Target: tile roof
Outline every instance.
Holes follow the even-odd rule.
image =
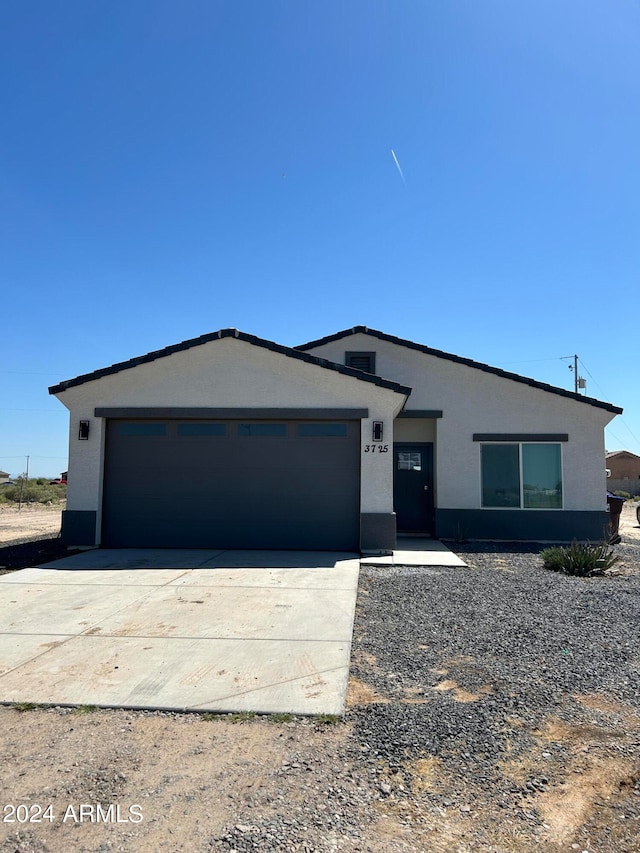
[[[427,354],[434,357],[444,359],[523,384],[554,394],[572,399],[617,414],[622,414],[623,409],[612,404],[588,397],[529,378],[462,357],[436,349],[359,325],[295,347],[298,350],[304,352],[324,344],[343,339],[359,333]]]
[[[408,396],[412,389],[396,382],[352,368],[288,347],[231,328],[227,328],[178,343],[150,353],[121,362],[59,383],[48,388],[50,394],[59,394],[71,388],[131,369],[143,364],[152,362],[217,340],[231,337],[278,353],[296,359],[364,381]]]

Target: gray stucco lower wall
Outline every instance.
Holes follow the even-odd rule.
[[[396,513],[360,513],[360,548],[363,554],[382,553],[391,553],[396,546]]]
[[[80,546],[96,544],[96,511],[66,510],[62,514],[61,541],[67,545],[76,545]]]
[[[608,540],[609,513],[605,511],[569,511],[486,510],[436,509],[436,534],[438,538],[452,539],[569,542],[573,540],[584,540],[597,541]]]

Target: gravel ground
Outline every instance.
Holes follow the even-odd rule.
[[[0,574],[18,569],[40,564],[66,556],[73,552],[63,545],[59,537],[53,537],[46,535],[21,539],[8,545],[3,545],[0,549]]]
[[[141,803],[146,817],[141,824],[0,826],[1,853],[37,851],[208,851],[260,853],[275,851],[402,853],[407,850],[452,853],[562,853],[575,850],[603,853],[634,853],[640,850],[640,537],[633,535],[613,550],[620,556],[618,576],[589,579],[569,578],[543,570],[538,547],[473,544],[451,546],[468,562],[468,568],[366,568],[361,571],[345,721],[277,717],[255,719],[105,710],[82,714],[66,709],[0,710],[0,754],[4,760],[0,786],[4,802],[53,800],[59,813],[68,802]]]
[[[552,784],[557,793],[572,772],[577,742],[586,755],[593,747],[618,763],[620,782],[637,792],[640,772],[640,658],[638,652],[638,627],[640,623],[640,543],[626,543],[615,551],[624,554],[625,576],[585,580],[551,574],[542,569],[538,546],[516,550],[494,544],[455,546],[455,550],[469,565],[468,570],[397,568],[390,575],[377,568],[361,573],[360,604],[354,639],[352,675],[388,701],[351,710],[357,741],[378,756],[402,785],[399,798],[413,800],[420,763],[426,761],[432,783],[421,794],[426,813],[456,807],[476,813],[474,849],[503,849],[534,849],[518,843],[519,821],[551,843],[553,836],[562,843],[576,827],[566,820],[564,830],[543,798]],[[607,832],[597,840],[597,850],[640,850],[640,802],[637,798],[630,813],[629,837],[618,834],[608,847]],[[514,847],[502,847],[511,832]],[[496,810],[503,824],[497,832]],[[431,768],[438,766],[437,784]]]
[[[640,851],[640,695],[638,641],[640,610],[640,542],[617,547],[625,562],[620,576],[588,580],[560,576],[543,570],[538,546],[468,545],[453,547],[469,563],[469,569],[371,568],[362,569],[353,645],[349,708],[346,718],[352,732],[339,749],[336,764],[347,769],[323,799],[323,819],[313,818],[321,836],[311,841],[308,825],[295,820],[278,829],[276,842],[271,842],[275,826],[255,802],[239,826],[222,838],[222,849],[242,851],[282,850],[497,851],[571,850]],[[305,777],[305,751],[293,757]]]

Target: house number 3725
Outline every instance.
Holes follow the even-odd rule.
[[[367,453],[371,452],[372,453],[378,452],[379,453],[387,453],[389,449],[388,444],[368,444],[364,446],[364,452]]]

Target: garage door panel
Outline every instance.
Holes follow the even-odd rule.
[[[217,487],[230,498],[238,496],[245,500],[251,495],[261,495],[263,499],[289,495],[313,495],[320,491],[324,493],[328,488],[343,488],[355,495],[359,490],[353,487],[354,472],[330,472],[325,469],[321,474],[312,472],[305,474],[298,470],[292,471],[281,470],[279,479],[275,480],[271,472],[252,472],[252,476],[245,476],[231,484],[222,480]],[[214,488],[216,484],[212,483],[210,487]]]
[[[281,523],[256,522],[249,524],[206,521],[184,517],[171,519],[170,523],[153,526],[136,522],[121,525],[118,532],[119,541],[110,547],[167,548],[223,548],[227,549],[246,548],[266,548],[316,550],[357,550],[357,544],[352,544],[352,532],[345,517],[339,525],[313,524],[308,517],[288,520],[286,538]]]
[[[263,422],[242,422],[242,432],[238,422],[203,422],[186,429],[183,422],[165,421],[162,429],[125,421],[109,421],[107,432],[103,512],[103,544],[115,547],[184,547],[357,549],[359,537],[360,423],[355,421],[331,428],[336,435],[309,435],[309,432],[328,432],[322,427],[298,431],[298,422],[285,422],[285,436],[270,435]]]

